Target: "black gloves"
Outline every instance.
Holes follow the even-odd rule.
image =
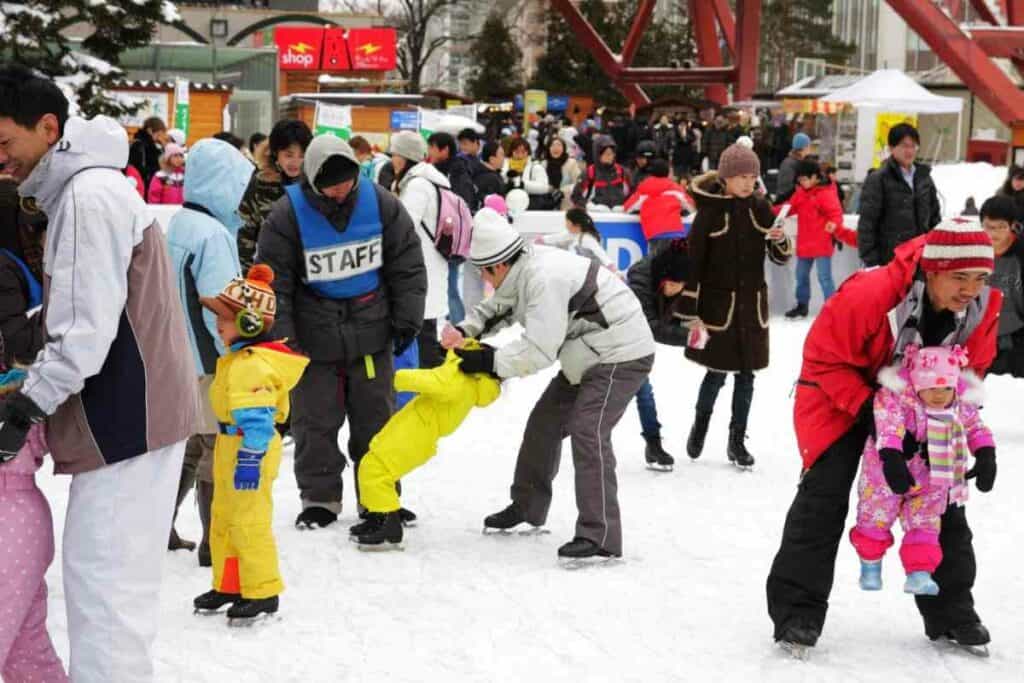
[[[467,374],[483,373],[494,374],[494,348],[483,344],[479,350],[454,349],[455,354],[460,357],[462,361],[459,366],[461,371]]]
[[[0,407],[0,462],[6,462],[16,457],[24,443],[31,425],[42,421],[47,417],[31,399],[20,392],[14,392]]]
[[[419,329],[406,326],[394,326],[392,330],[393,346],[394,355],[398,356],[405,352],[417,338],[419,333]]]
[[[988,492],[992,490],[997,471],[995,453],[994,447],[983,447],[978,449],[975,454],[975,465],[967,472],[966,479],[977,478],[976,485],[978,490],[982,492]]]
[[[867,431],[867,436],[873,439],[876,438],[876,426],[873,406],[874,402],[874,395],[872,394],[862,405],[857,414],[857,424]]]
[[[907,462],[902,451],[894,449],[882,449],[879,453],[883,466],[883,471],[886,482],[894,494],[904,495],[915,483],[908,467]]]

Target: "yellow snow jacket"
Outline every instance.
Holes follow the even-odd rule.
[[[433,369],[401,370],[395,374],[394,385],[397,391],[417,392],[417,396],[391,418],[371,442],[369,450],[359,464],[360,500],[370,512],[391,512],[400,507],[394,484],[405,475],[424,464],[436,453],[438,439],[454,432],[474,407],[487,407],[500,396],[500,382],[490,375],[480,374],[467,375],[459,370],[461,359],[450,350],[442,366]],[[474,340],[466,348],[480,348]]]

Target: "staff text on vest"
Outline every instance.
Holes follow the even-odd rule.
[[[305,251],[307,282],[325,282],[346,279],[379,269],[382,265],[382,239],[378,236],[365,241],[344,243]]]

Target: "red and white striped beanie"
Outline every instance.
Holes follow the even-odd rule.
[[[972,217],[957,217],[943,221],[927,234],[926,243],[920,263],[922,270],[926,272],[983,271],[991,273],[994,269],[994,252],[991,240],[977,219]]]

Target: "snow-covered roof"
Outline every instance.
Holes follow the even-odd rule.
[[[857,107],[875,107],[909,113],[939,114],[944,113],[961,113],[964,101],[957,97],[946,97],[933,94],[903,72],[895,69],[887,69],[877,71],[849,86],[832,92],[819,100],[826,102],[847,103]]]

